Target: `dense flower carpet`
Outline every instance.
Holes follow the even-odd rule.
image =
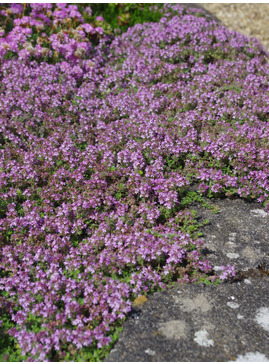
[[[194,201],[203,201],[203,197],[237,196],[258,201],[269,211],[269,79],[268,54],[256,39],[250,39],[202,16],[201,11],[167,3],[160,10],[160,21],[133,25],[124,32],[108,31],[102,16],[92,19],[91,7],[63,4],[2,4],[0,12],[0,205],[0,358],[5,361],[94,361],[104,359],[114,342],[135,298],[140,295],[163,289],[174,282],[205,282],[215,284],[234,274],[234,267],[224,267],[220,275],[216,275],[209,263],[202,257],[203,242],[198,234],[199,226],[189,205]],[[197,183],[197,193],[189,188]]]

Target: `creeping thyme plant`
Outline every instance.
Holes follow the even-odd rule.
[[[132,9],[118,12],[118,29],[105,19],[107,12],[96,5],[40,4],[2,4],[0,14],[0,261],[0,358],[5,361],[92,361],[103,360],[115,341],[133,300],[139,295],[166,287],[174,282],[193,282],[206,279],[216,282],[234,274],[233,267],[224,267],[220,276],[215,276],[209,263],[202,256],[203,242],[197,233],[197,223],[188,203],[193,195],[198,202],[204,197],[238,196],[259,201],[269,211],[269,80],[268,54],[256,39],[250,39],[208,19],[197,9],[186,9],[178,4],[147,7],[150,21],[129,27]],[[143,13],[143,4],[136,4],[133,11]],[[197,185],[197,193],[189,191],[193,184]],[[114,3],[111,10],[121,8]]]

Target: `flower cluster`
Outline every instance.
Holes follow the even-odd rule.
[[[109,46],[101,41],[90,57],[96,67],[75,69],[73,62],[74,53],[69,53],[69,44],[76,44],[72,49],[76,52],[88,28],[74,6],[58,5],[51,15],[51,4],[31,4],[30,27],[24,26],[23,5],[11,5],[1,16],[14,16],[19,22],[5,38],[16,54],[14,59],[2,59],[0,70],[0,193],[0,267],[1,311],[9,314],[14,325],[8,333],[16,338],[23,354],[32,360],[64,360],[69,347],[74,351],[91,346],[101,348],[109,344],[114,325],[125,318],[131,307],[131,300],[139,294],[161,288],[174,281],[192,281],[211,272],[211,265],[200,255],[204,244],[185,229],[193,221],[189,210],[184,207],[182,202],[186,192],[193,183],[198,183],[201,191],[208,195],[232,194],[255,199],[268,205],[269,182],[268,139],[269,91],[267,54],[257,40],[247,38],[196,14],[197,9],[185,9],[179,5],[164,5],[163,17],[159,23],[138,24],[113,40]],[[63,32],[63,43],[54,31],[50,38],[52,49],[64,55],[65,61],[53,64],[22,57],[19,45],[26,41],[29,30],[42,24],[46,27],[53,15],[56,24],[66,21],[66,13],[83,25],[77,32],[83,37],[78,40]],[[235,273],[230,265],[221,275],[222,280]],[[17,41],[11,42],[17,30]]]
[[[85,22],[84,18],[91,16],[91,8],[86,6],[82,15],[78,10],[78,5],[68,5],[63,3],[55,4],[32,3],[30,4],[4,4],[0,13],[0,19],[3,19],[4,26],[0,30],[0,61],[19,55],[19,60],[35,60],[50,62],[54,63],[59,62],[67,62],[71,66],[75,66],[79,69],[89,70],[95,64],[90,60],[94,46],[98,40],[108,38],[105,34],[104,28],[99,25],[105,25],[104,19],[99,16],[90,23]]]

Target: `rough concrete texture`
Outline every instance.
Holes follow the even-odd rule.
[[[107,361],[269,361],[269,347],[268,343],[269,335],[269,291],[268,287],[269,277],[263,279],[253,278],[242,282],[217,286],[207,286],[194,284],[175,287],[165,292],[158,292],[149,297],[147,302],[138,309],[136,308],[125,323],[123,332],[117,344],[108,357]]]
[[[215,271],[219,271],[221,265],[233,264],[239,270],[243,271],[259,267],[269,271],[269,257],[268,253],[269,237],[269,214],[262,209],[259,203],[252,203],[239,199],[212,200],[207,200],[209,204],[219,209],[218,214],[212,213],[212,210],[202,208],[197,205],[193,205],[193,209],[198,210],[198,220],[203,220],[207,219],[211,222],[203,228],[205,247],[204,253],[213,266]]]
[[[111,352],[106,361],[241,361],[269,361],[269,276],[268,255],[269,233],[269,215],[261,208],[260,204],[247,202],[240,199],[206,200],[212,205],[219,207],[219,211],[216,215],[210,210],[193,205],[193,209],[198,211],[197,217],[202,221],[208,217],[210,223],[201,229],[205,243],[205,254],[217,271],[221,265],[234,264],[237,270],[236,278],[217,286],[207,286],[203,284],[192,284],[178,285],[165,291],[150,295],[137,301],[125,324],[119,340]]]

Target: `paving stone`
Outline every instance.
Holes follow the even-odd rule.
[[[269,269],[269,257],[268,253],[269,231],[269,215],[262,209],[260,204],[246,201],[242,199],[225,199],[207,200],[210,205],[219,207],[219,212],[216,214],[209,210],[194,204],[192,208],[198,212],[198,220],[203,221],[207,219],[211,222],[202,229],[206,249],[205,254],[214,267],[216,271],[219,270],[221,265],[226,265],[230,264],[235,265],[237,269],[245,271],[249,269],[264,265],[264,268]],[[260,211],[258,215],[252,211]]]
[[[251,279],[251,284],[244,282],[228,283],[217,286],[206,286],[202,284],[188,284],[148,296],[148,300],[141,308],[138,319],[130,317],[125,323],[122,335],[107,359],[108,362],[113,361],[231,361],[268,361],[269,355],[269,277]],[[190,306],[186,305],[191,302]]]
[[[177,285],[170,289],[147,296],[147,301],[142,295],[141,305],[134,305],[133,310],[124,324],[124,328],[119,340],[106,360],[111,361],[269,361],[269,280],[268,255],[269,233],[269,218],[259,203],[253,203],[239,199],[208,199],[207,203],[220,207],[217,215],[210,210],[194,204],[192,208],[196,210],[198,220],[210,219],[210,223],[202,228],[203,238],[205,244],[204,255],[210,261],[216,272],[221,271],[221,265],[234,264],[237,271],[236,277],[218,286],[207,286],[203,284],[193,284]]]

